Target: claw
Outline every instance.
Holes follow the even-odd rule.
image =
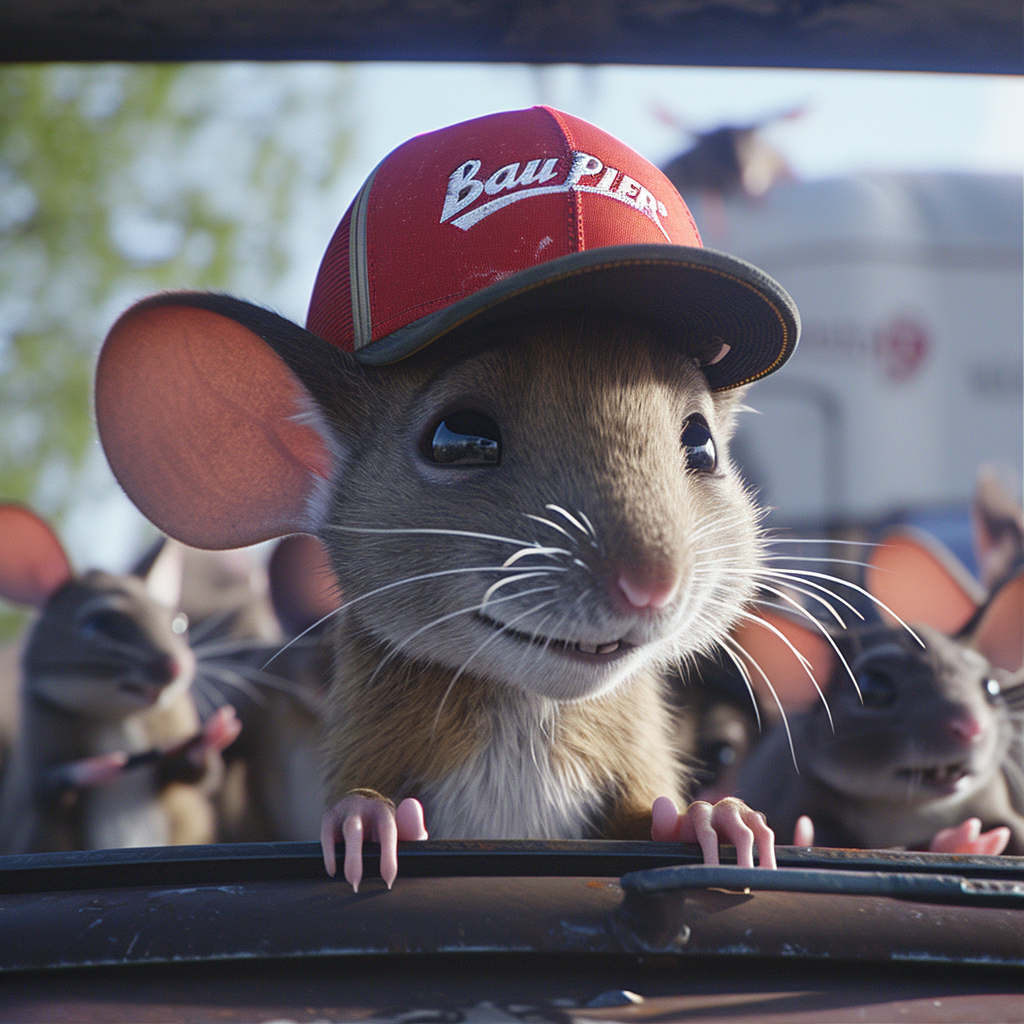
[[[928,847],[930,852],[953,854],[984,855],[997,855],[1003,852],[1009,842],[1011,833],[1009,828],[1001,825],[982,834],[980,818],[969,818],[957,826],[941,830],[934,837]]]
[[[683,814],[679,813],[674,802],[669,797],[659,797],[652,806],[652,840],[659,841],[695,842],[700,844],[706,865],[719,865],[719,841],[723,840],[736,846],[738,866],[753,867],[753,846],[757,845],[760,867],[775,868],[774,834],[767,824],[763,816],[736,798],[726,798],[713,805],[703,801],[694,801]]]
[[[382,797],[350,793],[323,815],[321,829],[321,844],[326,872],[332,877],[337,873],[335,842],[339,837],[344,839],[345,847],[343,874],[356,893],[362,878],[362,851],[365,838],[378,842],[381,848],[380,873],[388,888],[392,887],[398,871],[397,842],[424,840],[428,838],[422,806],[418,800],[407,798],[396,809],[391,802]]]

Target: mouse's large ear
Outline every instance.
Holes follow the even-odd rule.
[[[982,612],[970,635],[970,643],[993,664],[1015,674],[1024,666],[1024,570],[1016,574],[998,589]]]
[[[957,558],[942,544],[923,531],[908,527],[902,527],[887,534],[872,551],[866,572],[866,587],[873,596],[907,623],[922,623],[954,636],[967,624],[985,599],[984,590]],[[892,625],[897,620],[882,608],[883,617]]]
[[[56,591],[73,577],[72,568],[61,543],[49,525],[29,509],[15,503],[2,503],[0,507],[0,595],[10,601],[41,608]]]
[[[180,607],[184,577],[184,548],[182,544],[168,537],[143,575],[146,591],[153,600],[172,610],[176,610]]]
[[[342,354],[312,334],[274,314],[230,297],[195,293],[171,293],[140,302],[121,317],[108,334],[98,362],[95,397],[98,431],[115,476],[138,507],[164,532],[194,547],[235,548],[315,527],[339,461],[337,444],[311,391],[311,381],[345,377],[335,371]]]
[[[752,685],[759,696],[761,705],[770,711],[780,702],[786,712],[801,710],[819,699],[817,690],[805,667],[794,652],[794,648],[806,660],[819,687],[825,689],[837,663],[837,657],[831,645],[819,630],[810,628],[791,618],[762,608],[757,610],[755,619],[744,620],[734,631],[734,639],[745,654]],[[771,695],[765,676],[776,694]]]

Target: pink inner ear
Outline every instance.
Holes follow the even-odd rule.
[[[111,330],[101,352],[96,381],[96,413],[101,439],[116,477],[141,510],[166,533],[199,548],[234,548],[310,528],[309,506],[319,478],[330,478],[333,462],[327,441],[311,423],[312,398],[279,356],[252,331],[224,315],[182,305],[147,304],[128,311]]]
[[[972,638],[972,645],[993,664],[1010,672],[1018,672],[1024,664],[1024,572],[1014,577],[999,589],[984,612]]]
[[[758,623],[745,621],[733,634],[747,654],[751,681],[763,707],[771,714],[777,707],[760,672],[749,661],[754,661],[767,676],[786,712],[800,710],[820,699],[812,681],[794,653],[772,630]],[[815,679],[823,691],[827,685],[836,662],[834,650],[824,636],[783,616],[759,608],[756,614],[785,636],[789,641],[809,662]]]
[[[866,576],[866,585],[869,592],[909,624],[924,623],[949,635],[957,633],[975,613],[984,595],[980,586],[950,552],[924,534],[909,530],[900,530],[885,537],[872,553]],[[883,610],[882,615],[891,623],[896,620]]]
[[[0,509],[0,596],[14,602],[41,608],[52,594],[72,578],[72,569],[60,542],[48,524],[27,508],[13,504],[1,504]]]

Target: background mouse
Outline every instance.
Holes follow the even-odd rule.
[[[97,367],[96,417],[108,460],[130,497],[163,531],[197,547],[230,547],[295,532],[315,533],[325,544],[344,599],[335,634],[335,675],[327,697],[325,750],[330,802],[323,833],[326,866],[333,873],[335,836],[346,838],[346,874],[360,871],[362,837],[378,838],[386,852],[385,879],[393,878],[395,837],[424,837],[421,807],[434,837],[518,838],[639,837],[698,840],[715,863],[719,834],[735,843],[740,862],[773,863],[772,837],[758,814],[734,800],[677,811],[687,786],[662,675],[667,666],[714,648],[752,595],[760,554],[758,513],[726,454],[743,385],[782,366],[796,342],[800,323],[791,300],[777,283],[740,260],[703,250],[686,206],[658,168],[590,124],[548,107],[487,116],[410,140],[391,154],[366,183],[332,240],[314,290],[308,330],[229,296],[159,295],[128,310],[108,335]]]
[[[144,578],[169,543],[181,549],[183,571],[178,610],[189,617],[188,641],[197,662],[192,694],[204,725],[226,705],[232,705],[243,731],[223,753],[226,773],[214,796],[218,824],[217,839],[223,842],[307,841],[317,839],[324,802],[319,743],[323,693],[329,673],[329,651],[320,642],[319,621],[340,603],[322,545],[309,535],[296,535],[279,541],[267,561],[251,550],[204,551],[160,539],[136,563],[131,572]]]
[[[294,535],[280,540],[271,554],[266,571],[243,588],[234,588],[236,613],[225,616],[223,599],[206,603],[214,612],[198,619],[190,638],[198,660],[196,698],[204,720],[225,702],[233,705],[243,726],[241,735],[225,752],[227,777],[217,796],[221,840],[232,842],[317,840],[325,802],[320,733],[326,687],[331,674],[330,646],[324,642],[321,621],[339,606],[340,600],[322,544],[310,535]],[[265,627],[267,611],[273,624],[270,630]],[[194,552],[209,557],[222,552]]]
[[[672,701],[679,709],[678,721],[680,730],[679,748],[689,758],[693,772],[694,797],[714,803],[735,793],[738,772],[760,740],[761,712],[735,666],[722,654],[695,657],[681,672],[670,675],[668,679]]]
[[[979,611],[962,587],[964,571],[950,572],[951,556],[935,557],[936,545],[909,531],[886,537],[872,556],[866,584],[888,607],[911,622],[914,633],[894,622],[857,626],[834,637],[860,689],[860,697],[836,654],[817,632],[782,616],[768,616],[809,662],[826,695],[832,722],[823,702],[808,692],[808,710],[789,716],[793,753],[783,726],[776,726],[742,769],[736,792],[761,807],[779,834],[792,836],[802,815],[811,818],[814,845],[870,848],[899,847],[947,849],[933,844],[937,835],[978,818],[983,829],[1008,829],[1007,852],[1024,853],[1024,780],[1019,707],[1024,698],[1020,668],[1024,649],[1024,574],[1007,581]],[[775,637],[751,626],[740,640],[768,675],[790,693],[810,687],[803,668]],[[991,852],[1000,844],[979,835],[976,827],[962,830],[967,846],[946,852]],[[961,632],[953,638],[926,622],[930,616]]]
[[[0,504],[0,595],[39,608],[39,616],[24,643],[19,735],[0,799],[0,843],[6,853],[73,849],[211,842],[217,835],[211,796],[222,776],[220,751],[237,737],[239,727],[230,705],[212,716],[203,729],[190,692],[196,662],[184,637],[186,623],[175,610],[181,583],[181,550],[169,544],[151,566],[145,579],[93,570],[76,577],[57,538],[45,522],[20,505]]]

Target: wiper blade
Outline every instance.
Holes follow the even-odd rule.
[[[621,884],[628,896],[640,897],[707,889],[722,889],[734,892],[772,891],[894,898],[929,903],[1024,909],[1024,880],[969,878],[957,875],[901,872],[875,872],[796,868],[780,868],[776,870],[730,866],[678,865],[631,872],[622,877]]]

